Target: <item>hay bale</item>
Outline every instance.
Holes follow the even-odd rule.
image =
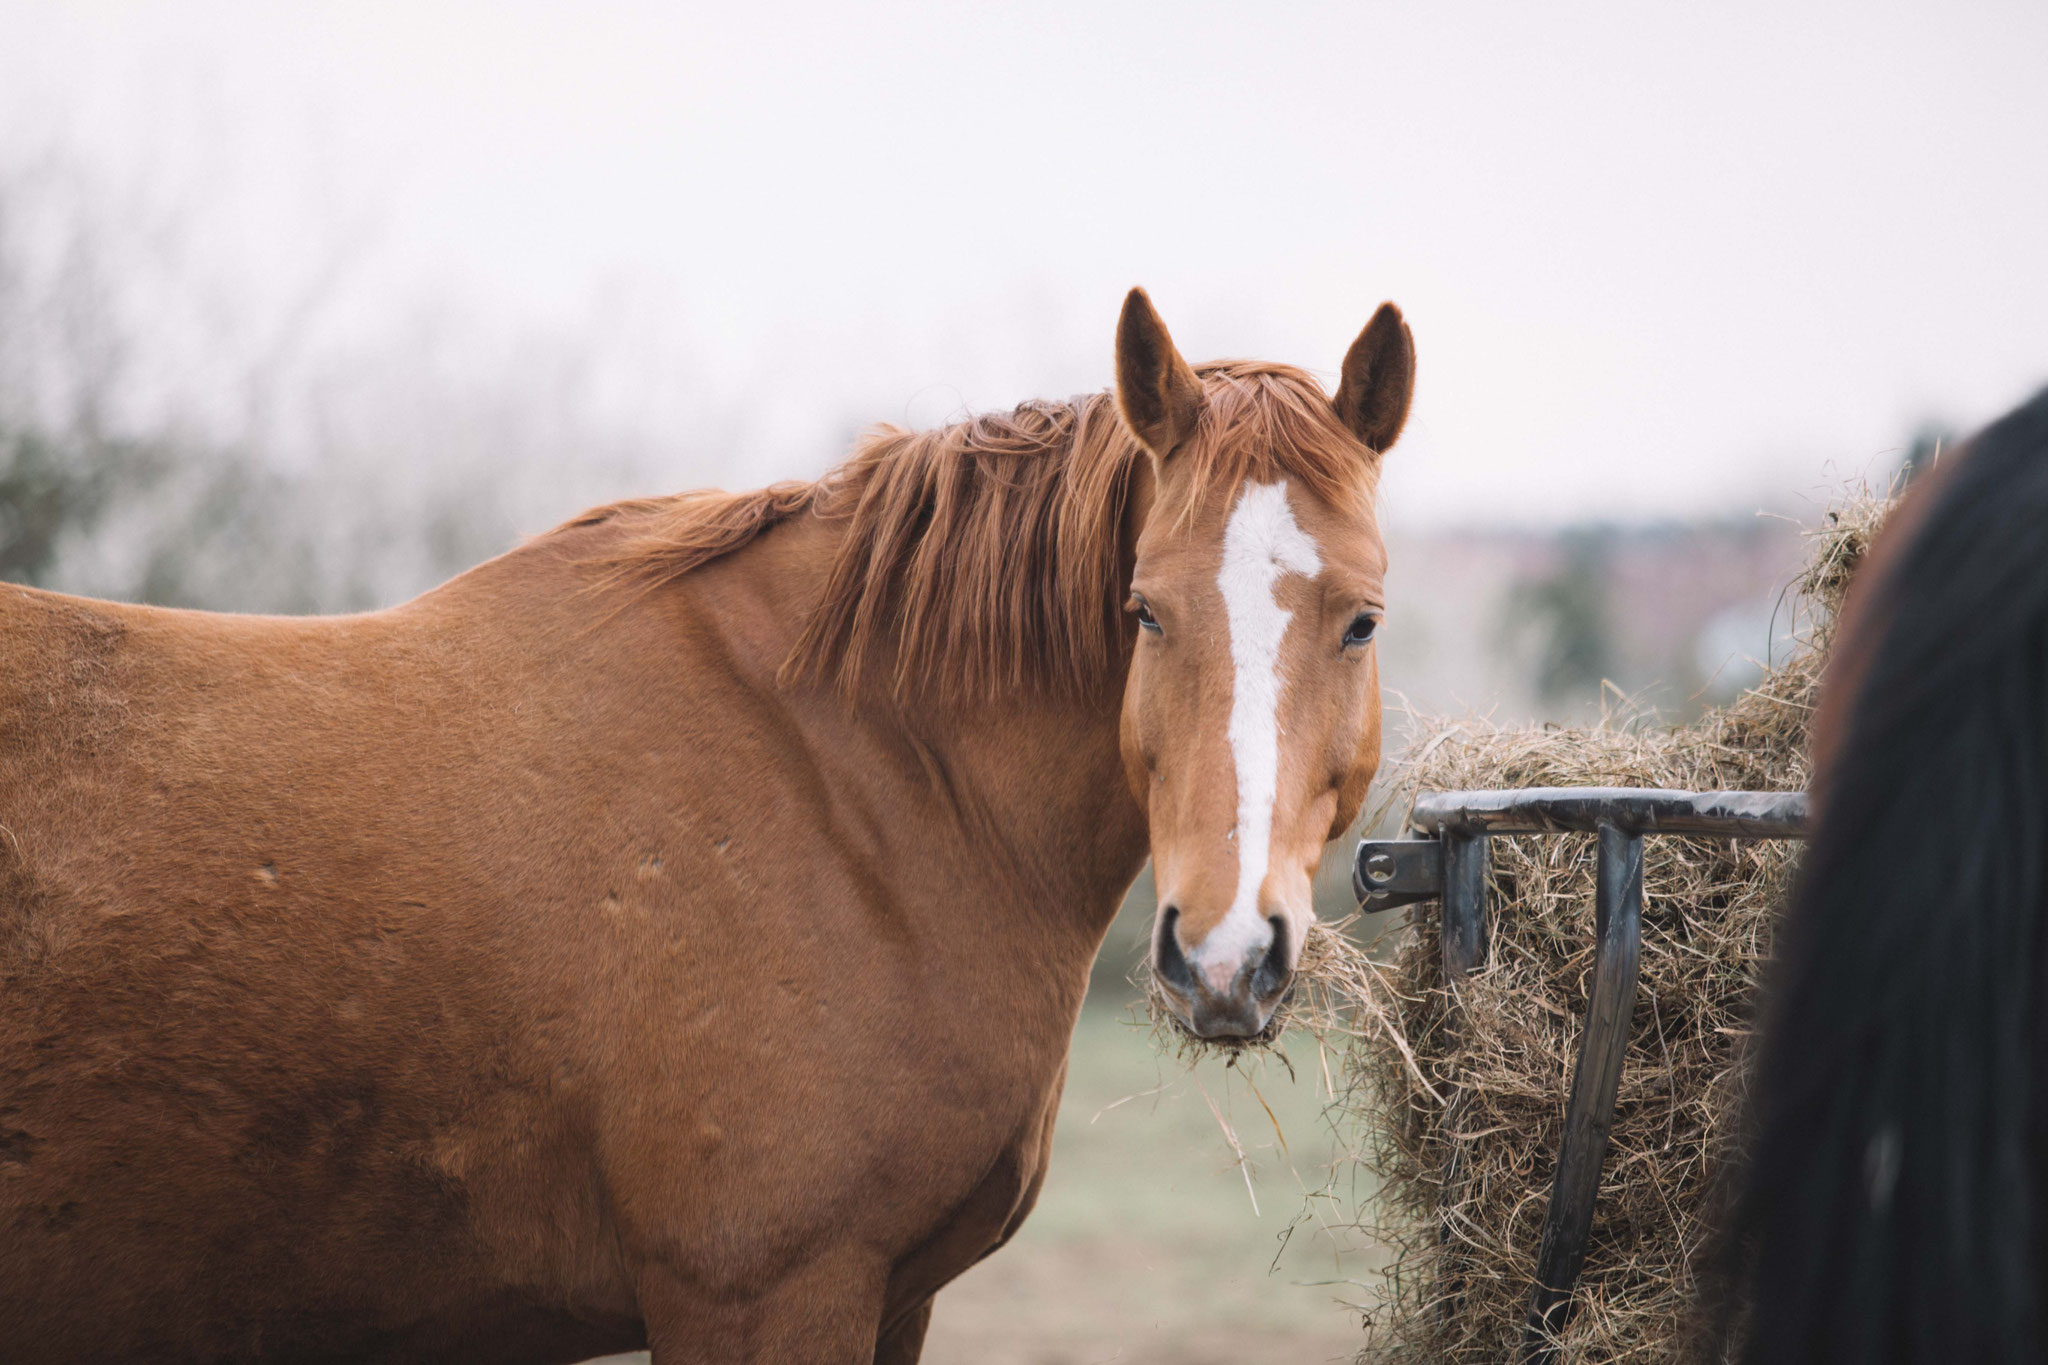
[[[1338,1103],[1379,1186],[1368,1220],[1393,1249],[1381,1303],[1368,1320],[1367,1360],[1505,1362],[1519,1343],[1590,981],[1594,938],[1594,842],[1591,835],[1493,839],[1490,961],[1451,996],[1440,977],[1437,905],[1418,906],[1412,930],[1387,967],[1321,942],[1303,998],[1307,1024],[1347,1035],[1348,1092]],[[1659,838],[1647,840],[1641,978],[1589,1256],[1561,1344],[1568,1360],[1666,1359],[1678,1351],[1695,1290],[1696,1263],[1708,1238],[1715,1172],[1730,1152],[1757,979],[1800,847],[1795,842]],[[1864,496],[1828,514],[1792,603],[1802,612],[1798,647],[1749,694],[1683,728],[1658,727],[1639,717],[1612,717],[1591,728],[1501,728],[1470,722],[1426,726],[1403,774],[1410,790],[1605,785],[1697,789],[1799,790],[1808,783],[1807,731],[1836,606],[1888,502]],[[1445,1175],[1455,1150],[1463,1173],[1448,1192]]]

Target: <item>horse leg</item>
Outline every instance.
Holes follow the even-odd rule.
[[[885,1272],[868,1262],[824,1257],[755,1292],[737,1294],[728,1286],[707,1286],[660,1264],[644,1266],[638,1278],[640,1305],[654,1365],[751,1365],[755,1362],[789,1362],[793,1365],[869,1365],[876,1357]]]
[[[921,1305],[901,1316],[881,1335],[874,1353],[874,1365],[918,1365],[934,1302],[928,1297]]]

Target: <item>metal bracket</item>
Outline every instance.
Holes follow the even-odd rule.
[[[1440,897],[1444,886],[1443,842],[1437,838],[1361,841],[1353,867],[1353,888],[1363,912],[1374,913]]]

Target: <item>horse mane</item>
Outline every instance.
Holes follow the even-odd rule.
[[[2048,391],[1986,429],[1934,476],[1922,520],[1901,525],[1896,556],[1872,566],[1835,657],[1864,665],[1829,670],[1845,722],[1817,788],[1818,818],[1773,962],[1753,1099],[1757,1135],[1730,1233],[1722,1329],[1740,1332],[1743,1362],[2033,1360],[2042,1354],[2043,1141],[2048,1132],[2048,1000],[2042,981],[2048,938],[2048,577],[2041,558],[2048,513]]]
[[[922,432],[885,424],[865,432],[847,460],[814,483],[786,482],[748,493],[697,492],[595,508],[567,526],[614,522],[624,534],[601,561],[610,574],[658,586],[741,549],[774,527],[805,513],[843,527],[824,585],[781,673],[784,683],[831,682],[852,696],[882,666],[893,694],[963,702],[1030,690],[1076,698],[1095,697],[1122,662],[1129,636],[1120,619],[1132,475],[1145,455],[1105,391],[1062,402],[1038,400]],[[1370,497],[1375,458],[1343,427],[1317,380],[1297,368],[1263,362],[1227,361],[1201,366],[1206,401],[1195,434],[1172,458],[1188,461],[1196,489],[1233,489],[1245,478],[1294,477],[1327,501]]]

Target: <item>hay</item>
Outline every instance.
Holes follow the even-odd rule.
[[[1341,1063],[1332,1118],[1353,1136],[1376,1192],[1361,1216],[1389,1252],[1362,1359],[1383,1362],[1506,1362],[1518,1349],[1592,970],[1594,841],[1590,835],[1493,839],[1489,963],[1457,987],[1456,1011],[1440,977],[1437,905],[1420,906],[1388,963],[1360,948],[1345,923],[1318,927],[1306,940],[1299,984],[1280,1024],[1309,1030]],[[1658,838],[1647,840],[1640,984],[1589,1254],[1561,1344],[1566,1359],[1589,1362],[1672,1358],[1680,1352],[1711,1222],[1716,1171],[1731,1154],[1756,982],[1799,852],[1795,842]],[[1401,796],[1420,790],[1602,785],[1695,789],[1799,790],[1807,785],[1807,732],[1837,605],[1890,501],[1862,494],[1843,502],[1811,536],[1810,564],[1785,601],[1792,646],[1752,691],[1690,725],[1671,729],[1623,712],[1588,728],[1501,728],[1479,722],[1422,722],[1396,777]],[[1445,1177],[1455,1151],[1461,1172],[1451,1190]],[[1338,1171],[1330,1189],[1350,1187],[1351,1173]],[[1183,1050],[1210,1048],[1180,1035]],[[1154,997],[1154,1021],[1170,1019]]]
[[[1392,967],[1372,975],[1359,1005],[1389,1026],[1355,1031],[1344,1117],[1362,1133],[1365,1162],[1380,1182],[1371,1221],[1393,1250],[1383,1302],[1370,1318],[1366,1358],[1386,1362],[1508,1361],[1519,1345],[1594,960],[1594,841],[1590,835],[1493,839],[1489,963],[1457,988],[1456,1012],[1440,976],[1437,905],[1423,906]],[[1589,1254],[1560,1347],[1569,1361],[1670,1359],[1680,1353],[1712,1224],[1716,1172],[1732,1153],[1756,984],[1800,849],[1796,842],[1655,838],[1646,841],[1641,978]],[[1580,730],[1437,723],[1424,733],[1406,777],[1416,790],[1598,785],[1791,791],[1808,785],[1807,733],[1837,606],[1889,501],[1863,495],[1834,510],[1813,537],[1810,563],[1787,603],[1797,622],[1792,650],[1752,691],[1690,725],[1669,729],[1626,714]],[[1455,1151],[1460,1174],[1448,1190],[1446,1174]]]

